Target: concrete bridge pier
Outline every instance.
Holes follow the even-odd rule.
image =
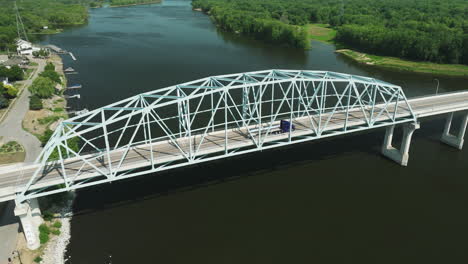
[[[458,134],[459,135],[452,135],[450,132],[452,122],[454,113],[453,112],[448,115],[445,126],[443,134],[441,138],[441,141],[446,144],[453,147],[457,148],[461,150],[463,148],[464,142],[464,137],[466,130],[468,122],[468,111],[464,116]]]
[[[409,152],[411,140],[413,134],[415,130],[419,129],[420,127],[419,123],[411,123],[403,125],[403,137],[400,150],[399,150],[392,146],[393,137],[395,125],[387,127],[384,142],[382,148],[382,154],[388,158],[394,161],[403,166],[407,166],[409,158]]]
[[[43,222],[41,215],[41,213],[37,199],[30,199],[29,201],[22,203],[16,202],[16,206],[14,211],[15,215],[19,217],[21,224],[27,243],[28,248],[33,250],[39,248],[40,244],[39,236],[39,232],[38,228]]]

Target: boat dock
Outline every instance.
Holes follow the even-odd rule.
[[[72,96],[66,95],[63,96],[67,99],[70,99],[75,98],[80,99],[80,94],[75,94],[77,95],[70,95]]]
[[[89,110],[85,108],[82,110],[76,111],[72,111],[68,112],[69,114],[80,115],[88,113],[89,111]]]
[[[78,84],[74,85],[67,87],[67,89],[78,89],[82,88],[82,85]]]
[[[57,46],[50,44],[45,46],[45,47],[49,49],[58,54],[66,54],[67,52],[67,51],[62,49]]]
[[[74,53],[69,52],[69,54],[74,61],[76,61],[77,60],[73,54]]]

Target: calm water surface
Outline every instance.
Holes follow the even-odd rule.
[[[111,258],[112,263],[349,263],[466,263],[468,259],[468,150],[456,151],[437,142],[443,128],[443,119],[423,120],[422,129],[416,132],[412,146],[409,167],[403,168],[378,155],[384,132],[378,131],[289,147],[170,171],[78,191],[72,224],[72,240],[69,247],[70,264],[108,263]],[[311,51],[299,51],[271,46],[230,34],[218,32],[206,15],[191,10],[189,1],[168,0],[161,4],[120,8],[91,9],[89,24],[46,39],[46,43],[50,42],[74,53],[78,61],[65,57],[65,64],[76,69],[80,74],[70,76],[70,83],[82,83],[81,100],[70,104],[93,109],[139,93],[212,75],[276,68],[293,69],[328,70],[370,76],[403,86],[408,97],[434,93],[436,86],[433,76],[383,71],[357,65],[333,53],[334,46],[315,42]],[[467,80],[439,77],[441,92],[468,89]]]

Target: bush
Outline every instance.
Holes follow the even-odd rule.
[[[32,110],[39,110],[43,109],[43,107],[42,100],[36,95],[34,95],[30,97],[29,105],[29,109]]]
[[[11,85],[4,85],[5,91],[5,97],[9,98],[11,99],[16,97],[18,93],[18,89],[15,87]]]
[[[41,224],[39,227],[39,235],[40,243],[43,244],[48,242],[49,240],[50,229],[49,228],[46,224]]]
[[[44,77],[38,77],[33,81],[32,85],[28,88],[30,92],[34,95],[36,95],[40,98],[51,98],[55,90],[55,84],[51,79]]]
[[[39,227],[39,232],[41,233],[50,234],[50,230],[48,226],[45,224],[41,224]]]
[[[43,49],[39,50],[41,51],[35,51],[31,54],[35,57],[47,57],[49,56],[49,52],[47,50]]]
[[[57,228],[61,228],[62,226],[61,222],[59,221],[55,221],[53,225],[53,227]]]
[[[40,243],[43,244],[47,243],[49,240],[49,234],[44,233],[40,233],[39,236]]]
[[[53,70],[48,70],[43,72],[39,75],[39,76],[43,77],[48,78],[56,83],[60,84],[61,83],[61,79],[59,74]]]
[[[44,71],[55,71],[55,66],[54,64],[49,62],[49,64],[48,62],[44,69]]]
[[[43,133],[45,134],[41,135],[39,139],[40,139],[42,146],[45,146],[52,135],[53,133],[53,131],[49,129],[48,129]]]
[[[46,221],[51,221],[53,218],[53,214],[49,211],[45,211],[43,214],[43,219]]]
[[[3,108],[4,108],[8,107],[9,103],[8,99],[7,99],[2,95],[4,94],[0,94],[0,109]]]
[[[9,70],[9,77],[8,75],[10,81],[19,81],[24,79],[24,73],[22,69],[17,65],[13,65]]]
[[[34,260],[34,262],[39,263],[43,260],[40,256],[37,256]]]
[[[61,234],[60,230],[56,229],[55,229],[51,231],[52,234],[57,235],[57,236]]]

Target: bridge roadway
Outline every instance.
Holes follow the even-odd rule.
[[[468,109],[468,91],[420,97],[408,100],[415,115],[419,118],[460,111]],[[15,192],[21,192],[39,165],[32,164],[21,167],[8,167],[0,168],[0,202],[15,199]],[[124,171],[147,166],[151,166],[150,154],[151,148],[148,143],[132,147],[119,171]],[[180,151],[169,141],[161,141],[152,143],[154,161],[154,165],[185,159]],[[199,149],[198,155],[204,155],[225,151],[225,130],[218,130],[208,134]],[[72,175],[81,169],[81,173],[73,180],[81,180],[102,175],[89,165],[84,165],[83,161],[76,158],[66,159],[66,175]],[[228,142],[228,148],[231,150],[255,145],[247,135],[246,127],[242,129],[229,129],[227,134]],[[64,183],[60,167],[49,171],[37,184],[33,185],[31,190]],[[308,136],[312,135],[309,116],[294,118],[296,130],[291,133],[291,137]],[[347,112],[335,113],[325,131],[331,131],[344,127]],[[361,108],[355,108],[349,111],[348,124],[357,126],[366,124]],[[123,148],[110,152],[113,168],[117,167],[124,152]],[[271,142],[288,139],[289,133],[282,134],[271,134],[265,138],[265,142]],[[108,172],[106,155],[101,161],[93,160],[92,164],[105,173]],[[185,152],[189,147],[188,137],[176,139],[178,143]],[[397,116],[402,117],[409,114],[400,104]],[[201,140],[201,135],[192,136],[194,145]],[[330,114],[322,114],[322,124],[326,122]],[[384,121],[390,119],[383,113],[378,121]],[[319,116],[313,118],[315,124],[319,123]],[[374,110],[378,113],[378,107]]]

